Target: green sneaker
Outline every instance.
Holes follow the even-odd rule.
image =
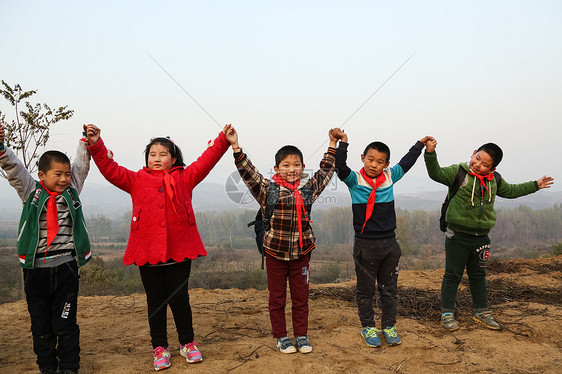
[[[361,336],[365,339],[366,344],[370,347],[374,347],[377,348],[382,346],[382,343],[378,335],[379,330],[373,327],[364,327],[361,332]]]
[[[441,323],[444,328],[449,331],[454,331],[460,328],[457,322],[454,317],[453,313],[443,313],[441,316]]]
[[[395,326],[391,326],[393,327],[388,327],[382,330],[383,335],[388,345],[393,346],[401,344],[401,339],[398,337]]]
[[[495,330],[500,330],[501,326],[494,320],[490,311],[482,311],[484,312],[479,312],[474,314],[473,320],[481,324],[490,329]]]

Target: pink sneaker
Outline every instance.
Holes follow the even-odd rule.
[[[197,343],[194,341],[185,345],[180,345],[180,354],[185,357],[187,362],[190,363],[202,362],[202,357],[200,351],[198,350]]]
[[[166,348],[160,347],[156,347],[153,352],[154,362],[154,367],[155,371],[163,370],[168,368],[171,366],[170,359],[170,354],[168,349]]]

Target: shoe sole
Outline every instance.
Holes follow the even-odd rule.
[[[392,346],[397,346],[401,344],[401,340],[400,342],[392,343],[388,343],[387,341],[387,345]]]
[[[198,359],[193,360],[189,360],[187,356],[188,355],[185,355],[180,349],[180,355],[186,358],[186,362],[189,363],[196,363],[201,362],[203,361],[202,357]]]
[[[312,352],[312,347],[300,347],[302,348],[298,348],[298,351],[303,354],[307,354]]]
[[[291,350],[291,347],[288,348],[284,350],[278,348],[279,350],[279,352],[286,354],[292,354],[297,352],[297,349],[293,346]]]
[[[459,326],[452,328],[448,328],[442,324],[443,328],[448,331],[452,332],[457,330],[461,327]]]
[[[170,365],[157,368],[155,368],[155,371],[159,371],[167,369],[172,365],[170,363]]]
[[[501,330],[501,326],[495,327],[493,327],[480,320],[475,317],[473,317],[473,320],[479,324],[489,329],[497,331],[497,330]]]

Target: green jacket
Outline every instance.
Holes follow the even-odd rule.
[[[29,196],[26,201],[21,215],[18,232],[17,249],[19,259],[22,267],[30,269],[34,268],[34,261],[39,239],[39,224],[40,214],[49,195],[44,189],[39,182],[36,182],[36,188]],[[68,206],[73,224],[73,229],[74,243],[79,264],[81,266],[88,262],[91,258],[90,244],[84,218],[82,211],[82,205],[79,199],[77,190],[71,186],[61,193]]]
[[[496,224],[496,213],[494,207],[496,195],[505,198],[514,198],[522,196],[538,191],[538,185],[536,181],[532,181],[519,184],[509,184],[502,178],[499,190],[495,178],[486,182],[488,190],[485,189],[483,196],[478,179],[467,173],[458,191],[451,200],[445,216],[449,228],[455,231],[475,236],[487,235]],[[459,165],[468,171],[469,167],[467,163],[456,164],[446,167],[440,167],[435,152],[424,152],[424,158],[429,177],[435,181],[451,187],[457,175]]]

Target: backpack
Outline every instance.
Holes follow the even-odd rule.
[[[439,221],[441,231],[446,232],[447,227],[447,223],[445,219],[446,213],[451,200],[456,193],[460,187],[467,173],[465,169],[459,165],[459,169],[452,185],[449,190],[444,202],[443,203],[441,209],[441,213]],[[497,184],[497,189],[499,189],[501,184],[502,177],[498,172],[494,172],[494,178]]]
[[[258,250],[262,257],[261,269],[264,270],[264,265],[265,251],[263,246],[263,242],[266,231],[270,229],[270,221],[277,202],[279,198],[280,186],[273,181],[270,181],[266,202],[264,209],[260,208],[256,213],[255,220],[247,224],[247,227],[254,226],[255,238]],[[312,204],[310,200],[312,196],[312,190],[310,186],[306,185],[300,190],[305,204],[307,215],[310,216],[311,208]]]

